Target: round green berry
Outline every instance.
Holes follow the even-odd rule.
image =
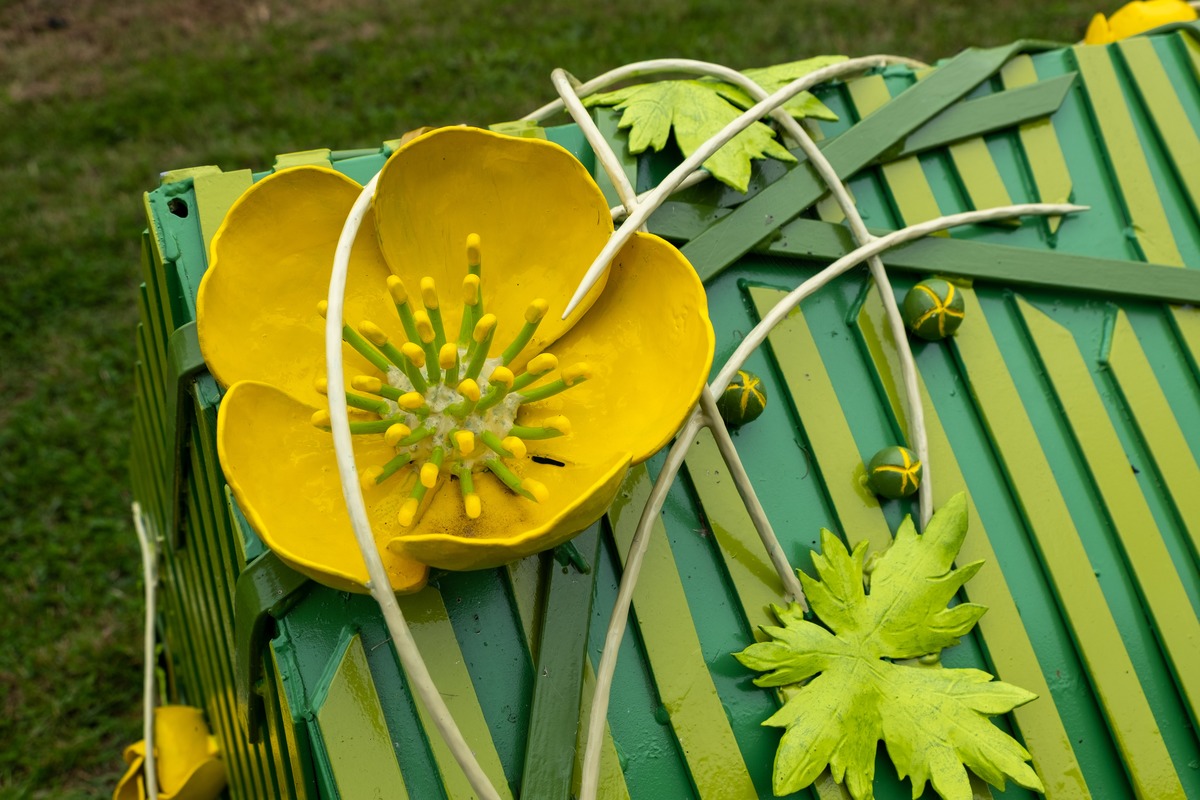
[[[906,325],[915,335],[930,341],[940,340],[953,334],[964,320],[964,304],[962,294],[954,285],[944,280],[934,278],[921,281],[908,292],[904,300],[902,312]]]
[[[879,450],[872,458],[867,467],[869,487],[878,495],[891,499],[898,499],[912,495],[918,490],[922,466],[913,451],[903,447],[893,446]]]
[[[767,399],[761,379],[753,373],[739,369],[735,379],[717,399],[717,406],[722,418],[728,427],[737,427],[757,419],[764,410]]]

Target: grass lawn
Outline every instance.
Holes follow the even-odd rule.
[[[917,2],[913,0],[773,0],[621,0],[592,4],[532,0],[506,10],[500,2],[401,0],[373,5],[360,0],[176,1],[0,0],[0,398],[0,636],[0,798],[89,798],[109,796],[122,769],[120,749],[140,737],[141,565],[128,509],[127,467],[142,191],[155,187],[160,170],[204,164],[265,168],[276,153],[320,147],[368,147],[425,124],[512,120],[553,98],[550,70],[560,65],[582,79],[631,60],[664,56],[696,57],[738,67],[762,66],[824,53],[897,53],[933,61],[971,44],[994,45],[1025,37],[1070,41],[1079,38],[1095,6],[1085,0]]]

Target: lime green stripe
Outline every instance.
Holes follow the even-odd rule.
[[[663,523],[658,518],[649,533],[649,544],[633,600],[633,607],[658,692],[668,715],[700,797],[706,800],[759,800],[704,658],[679,575]],[[634,467],[609,515],[623,566],[642,511],[648,499],[652,482],[644,466]]]
[[[1072,334],[1020,298],[1018,307],[1098,489],[1153,620],[1154,626],[1194,721],[1200,699],[1200,618],[1185,612],[1191,604],[1134,473],[1128,468],[1128,459]]]
[[[888,189],[905,226],[940,217],[941,212],[917,156],[911,156],[881,165],[881,171]],[[860,118],[864,118],[892,100],[883,76],[871,75],[848,83],[847,87]]]
[[[273,170],[277,172],[283,169],[299,166],[307,166],[311,165],[332,168],[331,155],[331,150],[327,148],[316,149],[280,154],[276,155]]]
[[[502,798],[511,798],[506,777],[442,599],[434,588],[429,587],[416,594],[402,596],[397,599],[431,675],[454,720],[485,774]],[[445,743],[420,699],[414,693],[414,700],[448,798],[473,797],[473,792],[464,774]]]
[[[1200,310],[1194,306],[1171,306],[1170,310],[1172,323],[1184,351],[1187,360],[1197,381],[1200,382]]]
[[[1109,162],[1118,182],[1126,210],[1146,261],[1182,267],[1183,261],[1175,241],[1120,84],[1107,47],[1080,45],[1072,48],[1107,152]]]
[[[1067,203],[1072,193],[1072,180],[1054,127],[1050,119],[1022,124],[1019,128],[1019,136],[1040,200],[1047,203]],[[1001,70],[1000,75],[1006,90],[1035,83],[1038,79],[1031,57],[1027,55],[1018,55],[1009,61]],[[1062,221],[1061,215],[1048,218],[1050,234],[1055,233]]]
[[[349,640],[327,687],[324,699],[317,708],[316,718],[334,778],[341,796],[347,798],[393,797],[406,800],[408,796],[360,636],[356,633]]]
[[[1174,165],[1176,174],[1190,198],[1192,208],[1200,214],[1200,141],[1163,65],[1159,59],[1152,41],[1147,38],[1140,37],[1121,41],[1119,48],[1132,73],[1139,93]]]
[[[1176,35],[1181,39],[1192,66],[1195,79],[1200,82],[1200,40],[1194,35],[1186,31],[1179,31]]]
[[[1141,797],[1163,800],[1184,797],[1183,790],[1118,630],[1061,493],[1055,490],[1055,477],[974,292],[964,287],[962,291],[970,324],[961,327],[953,341],[979,411],[1041,555],[1047,573],[1078,648],[1134,786]]]
[[[981,137],[952,145],[948,149],[960,179],[974,209],[983,209],[1009,205],[1013,202],[987,145]],[[1021,221],[1014,219],[1004,223],[1010,225],[1019,225]]]
[[[207,258],[212,239],[231,206],[254,181],[250,169],[196,176],[193,183],[198,211],[200,229],[204,244],[204,252]]]
[[[1035,692],[1039,700],[1016,709],[1012,714],[1050,800],[1070,800],[1090,797],[1085,779],[1000,564],[993,549],[984,522],[968,492],[970,531],[959,553],[959,564],[985,560],[985,565],[963,590],[969,601],[990,607],[977,626],[998,678]],[[897,420],[907,429],[897,382],[900,366],[878,289],[872,289],[858,316],[857,323]],[[923,403],[929,444],[929,459],[934,470],[933,505],[942,505],[953,495],[968,488],[949,440],[922,378],[918,372],[919,388]]]
[[[879,552],[891,545],[892,536],[876,497],[866,486],[863,460],[810,330],[802,314],[794,313],[776,327],[769,336],[770,345],[796,409],[817,466],[844,533],[853,541],[868,540],[872,551]],[[749,292],[759,314],[765,314],[784,296],[785,292],[754,287]]]
[[[1200,557],[1200,468],[1192,454],[1171,408],[1163,394],[1151,367],[1124,312],[1118,311],[1107,357],[1107,361],[1141,436],[1172,499],[1180,520],[1191,542],[1194,556]]]
[[[621,767],[620,760],[611,736],[610,729],[606,722],[601,754],[600,777],[596,800],[631,800]],[[572,777],[572,789],[574,796],[578,796],[581,783],[582,758],[585,748],[586,725],[582,721],[590,719],[592,700],[595,688],[595,673],[590,660],[584,662],[584,678],[582,686],[580,717],[581,722],[576,737],[576,755]]]

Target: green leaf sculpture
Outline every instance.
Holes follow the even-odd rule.
[[[618,126],[629,129],[629,151],[637,155],[649,148],[660,150],[665,146],[673,128],[676,142],[684,156],[689,156],[706,141],[755,103],[741,88],[720,81],[704,80],[671,80],[640,84],[590,96],[584,100],[586,106],[612,106],[623,113]],[[793,163],[795,158],[777,139],[773,127],[757,121],[706,160],[703,165],[715,178],[741,192],[747,191],[751,170],[750,160],[769,157]],[[846,58],[842,56],[824,56],[756,70],[744,72],[771,92],[811,71]],[[805,91],[783,107],[796,118],[812,116],[824,119],[837,119],[835,115],[814,96]]]
[[[987,608],[967,603],[946,607],[960,587],[977,573],[983,561],[951,568],[967,529],[966,501],[960,493],[937,511],[923,535],[906,518],[891,545],[864,570],[865,541],[850,551],[830,532],[822,529],[822,554],[812,554],[819,579],[798,573],[812,609],[828,628],[806,621],[799,604],[774,609],[782,627],[762,627],[769,639],[734,655],[747,667],[765,673],[754,681],[763,687],[785,687],[786,703],[762,724],[785,728],[775,759],[772,789],[778,795],[790,794],[811,784],[827,766],[837,782],[844,782],[855,800],[872,799],[877,742],[882,739],[901,778],[911,777],[916,798],[928,780],[945,800],[970,800],[972,793],[965,767],[1000,789],[1007,778],[1028,789],[1044,790],[1024,748],[987,719],[1034,700],[1036,696],[975,669],[951,669],[897,661],[938,653],[971,630]],[[864,589],[864,572],[868,572],[869,592]]]

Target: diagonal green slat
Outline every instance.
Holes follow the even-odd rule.
[[[1170,319],[1174,330],[1178,338],[1187,361],[1197,382],[1200,383],[1200,310],[1193,306],[1170,306]]]
[[[602,744],[599,787],[596,800],[631,800],[610,729],[606,722],[604,740]],[[584,662],[584,672],[581,697],[579,720],[589,720],[595,687],[595,674],[590,660]],[[575,745],[576,756],[572,773],[571,788],[577,798],[582,778],[582,756],[585,750],[586,725],[581,724],[576,732]]]
[[[699,796],[704,800],[757,800],[759,796],[749,775],[702,652],[663,522],[658,518],[649,533],[649,544],[633,600],[633,608],[657,689],[683,753]],[[652,482],[644,465],[633,468],[610,512],[614,539],[624,565],[642,510],[648,499]]]
[[[1053,124],[1049,119],[1024,123],[1019,128],[1019,137],[1040,201],[1048,203],[1064,203],[1069,201],[1072,191],[1072,180]],[[1001,69],[1000,76],[1005,87],[1010,91],[1036,83],[1038,79],[1031,56],[1018,54]],[[1062,221],[1061,215],[1048,218],[1049,232],[1054,235]]]
[[[1192,66],[1194,76],[1197,81],[1200,81],[1200,40],[1193,34],[1186,31],[1179,31],[1176,35],[1180,38],[1183,43],[1184,47]]]
[[[1104,46],[1080,45],[1072,48],[1114,174],[1139,247],[1147,261],[1181,267],[1183,262],[1138,136],[1108,49]]]
[[[1190,540],[1193,556],[1200,560],[1200,469],[1190,450],[1174,414],[1163,393],[1135,333],[1123,311],[1117,311],[1106,360],[1142,439],[1146,444],[1160,477],[1170,494],[1179,518]]]
[[[960,329],[953,342],[973,397],[1030,530],[1093,685],[1139,798],[1147,800],[1183,800],[1185,795],[1142,688],[1071,517],[1039,440],[974,292],[966,288],[961,289],[971,324]]]
[[[911,156],[884,163],[880,168],[884,182],[904,224],[916,224],[942,215],[918,157]],[[870,75],[848,83],[847,88],[860,119],[866,118],[891,102],[892,96],[882,75]]]
[[[343,798],[393,798],[407,800],[408,795],[359,634],[355,633],[344,645],[323,697],[315,700],[317,722],[338,790]]]
[[[1013,201],[1004,183],[998,168],[985,141],[981,137],[952,145],[947,149],[973,209],[982,209],[1011,205]],[[1010,220],[1003,223],[1009,225],[1019,225],[1019,220]]]
[[[1185,612],[1191,604],[1139,484],[1128,464],[1128,459],[1071,332],[1020,298],[1016,303],[1026,326],[1099,491],[1150,614],[1159,639],[1195,723],[1200,695],[1200,618]]]
[[[512,799],[505,774],[441,596],[434,587],[428,587],[417,593],[397,597],[398,602],[437,687],[463,736],[478,760],[483,771],[502,798]],[[414,696],[414,701],[423,725],[448,798],[466,798],[475,796],[464,774],[445,743],[420,699]]]
[[[1038,694],[1038,700],[1014,710],[1013,717],[1051,800],[1068,800],[1091,797],[1083,773],[1011,591],[991,542],[984,522],[968,492],[970,530],[958,555],[960,564],[983,560],[985,565],[963,590],[968,600],[990,608],[977,627],[998,678]],[[858,315],[857,326],[897,419],[908,429],[898,390],[899,362],[878,289],[873,287]],[[935,507],[943,504],[953,495],[968,488],[954,452],[923,379],[918,372],[919,389],[925,413]]]
[[[968,50],[946,63],[927,79],[907,90],[873,115],[829,143],[824,152],[837,174],[844,178],[854,174],[996,72],[1011,55],[1028,48],[1027,43],[1020,42],[1007,47],[985,50]],[[704,280],[717,274],[825,194],[826,188],[809,165],[802,161],[783,177],[744,203],[725,219],[713,226],[682,249]]]

